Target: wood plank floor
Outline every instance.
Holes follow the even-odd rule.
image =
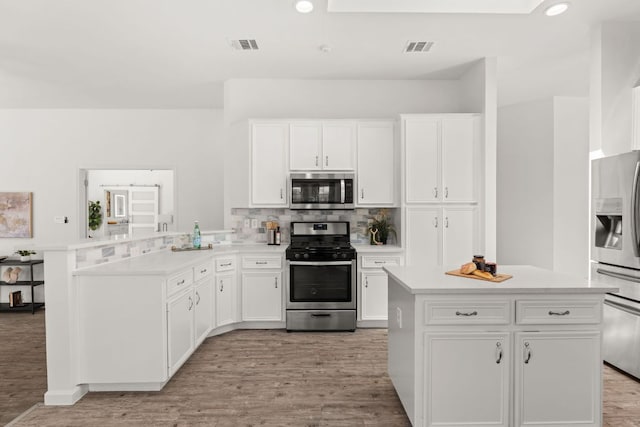
[[[208,339],[160,392],[90,393],[73,407],[46,407],[40,403],[10,424],[17,426],[155,425],[178,426],[197,425],[226,426],[409,426],[408,420],[386,373],[386,331],[378,329],[360,329],[353,333],[287,333],[281,330],[237,331]],[[0,426],[5,424],[41,400],[46,387],[44,348],[43,312],[35,314],[0,313]],[[640,426],[640,383],[605,365],[604,394],[604,427]]]

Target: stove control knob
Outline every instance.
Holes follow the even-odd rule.
[[[333,253],[332,256],[334,259],[338,258],[338,254],[337,253]]]
[[[309,254],[307,253],[306,253],[303,255],[305,259],[308,259],[309,258]]]
[[[295,259],[299,259],[300,258],[300,254],[298,253],[297,252],[294,256]]]
[[[346,253],[342,253],[341,256],[344,260],[345,259],[347,258],[347,254]]]

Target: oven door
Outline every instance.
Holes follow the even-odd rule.
[[[288,261],[289,274],[288,279],[286,309],[356,309],[356,262],[352,261],[332,261],[326,262]]]

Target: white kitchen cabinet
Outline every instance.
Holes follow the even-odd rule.
[[[403,264],[403,257],[402,252],[391,252],[387,251],[359,249],[358,254],[359,265],[358,270],[360,273],[358,277],[358,316],[359,326],[385,327],[388,318],[387,301],[387,274],[381,269],[386,266],[397,266]]]
[[[577,331],[557,332],[553,331],[516,333],[515,358],[515,412],[516,426],[578,426],[583,427],[600,425],[601,370],[600,331]]]
[[[190,289],[174,297],[167,302],[168,334],[168,349],[169,375],[172,376],[188,358],[195,349],[194,340],[194,309],[195,305],[193,289]]]
[[[307,122],[292,122],[290,126],[290,170],[353,170],[355,165],[356,140],[355,136],[356,132],[355,123],[351,121],[311,121]]]
[[[357,124],[357,197],[356,201],[357,205],[370,205],[381,206],[394,205],[396,201],[395,196],[396,190],[395,167],[394,121],[362,121]]]
[[[242,317],[243,321],[283,321],[283,306],[282,302],[283,298],[282,271],[242,272]]]
[[[287,152],[289,137],[289,123],[270,123],[251,123],[251,206],[282,207],[288,206],[287,183]]]
[[[196,283],[194,287],[195,319],[195,343],[196,347],[202,343],[212,329],[215,314],[214,311],[214,297],[215,295],[213,291],[214,285],[214,276],[211,274]]]
[[[387,320],[387,274],[383,272],[362,272],[361,277],[362,289],[361,296],[362,301],[361,306],[361,320]]]
[[[429,332],[424,334],[424,372],[426,389],[424,406],[426,415],[425,426],[469,426],[476,425],[509,426],[510,348],[510,333],[486,332],[453,333],[449,332]]]
[[[480,151],[479,136],[479,118],[472,114],[452,114],[450,115],[410,115],[402,116],[402,139],[404,156],[405,202],[409,204],[415,203],[444,202],[475,202],[477,197],[476,192],[479,180]]]
[[[405,239],[407,252],[407,265],[422,265],[427,266],[463,264],[470,261],[473,255],[477,250],[479,237],[478,229],[477,210],[476,206],[450,206],[445,208],[441,207],[410,207],[406,209]]]
[[[216,277],[216,283],[215,290],[216,290],[215,303],[216,327],[227,325],[237,321],[237,287],[236,272],[217,274]]]

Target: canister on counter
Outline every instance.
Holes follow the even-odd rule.
[[[485,262],[484,255],[474,255],[473,257],[473,261],[479,271],[485,271]]]
[[[494,262],[486,262],[485,265],[485,271],[490,273],[494,276],[498,275],[497,274],[497,264]]]

